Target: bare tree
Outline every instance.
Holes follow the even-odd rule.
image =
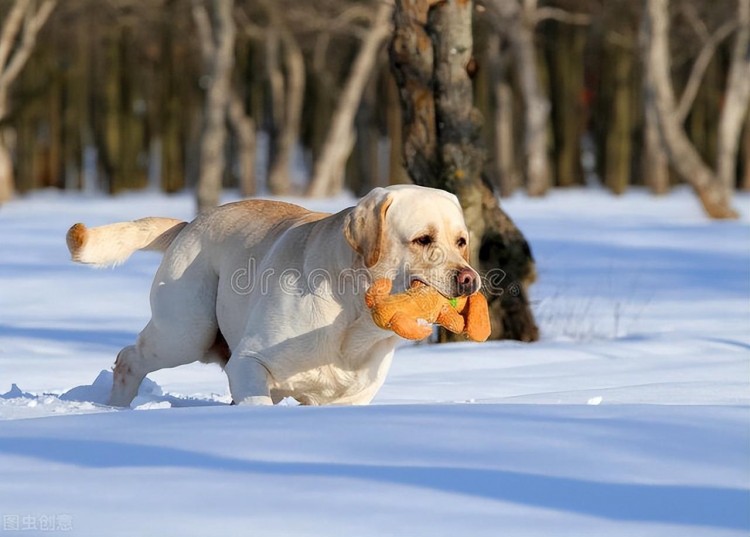
[[[670,179],[669,175],[668,160],[666,153],[660,141],[657,119],[653,108],[646,108],[644,111],[644,140],[643,144],[644,156],[641,169],[645,182],[653,194],[660,195],[668,192]],[[643,80],[644,91],[651,87],[651,83],[648,79],[646,74]]]
[[[267,182],[271,193],[279,195],[288,194],[291,190],[291,161],[295,145],[299,138],[305,89],[305,74],[304,57],[295,37],[282,15],[276,0],[258,0],[269,17],[270,27],[267,32],[267,57],[266,64],[272,89],[274,128],[278,130],[272,141],[271,156]],[[285,69],[280,68],[282,61]]]
[[[226,162],[225,153],[225,144],[227,136],[226,119],[231,93],[231,76],[234,57],[235,27],[233,16],[233,0],[208,0],[208,9],[202,0],[194,0],[192,11],[200,39],[202,55],[204,63],[204,78],[206,89],[203,126],[200,151],[199,178],[197,189],[197,209],[201,212],[218,205]]]
[[[671,68],[671,58],[669,48],[669,22],[668,0],[646,0],[642,26],[642,42],[646,73],[645,103],[647,115],[652,113],[658,128],[659,137],[671,164],[680,176],[694,188],[708,215],[714,218],[736,218],[737,214],[731,205],[736,170],[735,166],[741,129],[750,96],[750,51],[747,46],[750,35],[750,0],[738,0],[739,5],[738,14],[739,26],[733,51],[724,105],[721,114],[719,132],[720,147],[716,173],[704,161],[688,138],[681,124],[680,109],[676,103],[670,72]]]
[[[694,62],[682,93],[677,103],[676,114],[680,124],[684,123],[695,101],[707,70],[719,46],[737,27],[737,22],[733,20],[727,21],[711,33],[702,19],[696,12],[695,4],[684,3],[680,5],[681,13],[687,22],[689,27],[701,43],[701,48]],[[645,182],[654,194],[664,194],[669,190],[670,184],[668,157],[660,139],[657,118],[653,107],[644,107],[644,156],[641,170]],[[644,96],[648,94],[653,85],[647,68],[642,80]]]
[[[718,179],[725,190],[732,192],[735,186],[737,157],[743,125],[747,112],[750,99],[750,0],[738,0],[738,15],[737,19],[739,24],[732,53],[724,102],[719,124],[718,141],[717,170]]]
[[[255,122],[246,112],[243,100],[235,88],[233,89],[227,111],[229,123],[235,135],[236,143],[238,181],[239,191],[242,197],[252,196],[256,193],[255,160],[256,147]]]
[[[551,168],[548,155],[549,147],[548,133],[550,110],[550,102],[545,94],[539,79],[537,57],[534,40],[535,27],[542,20],[553,19],[570,24],[589,24],[589,17],[585,14],[571,13],[561,9],[552,7],[538,7],[538,0],[490,0],[487,5],[500,31],[510,43],[519,82],[521,94],[524,104],[523,113],[525,170],[528,194],[532,196],[543,196],[551,186]]]
[[[528,193],[532,196],[543,196],[550,187],[550,174],[548,128],[550,109],[549,99],[545,96],[539,79],[534,39],[534,30],[536,23],[536,0],[493,0],[489,5],[505,35],[510,42],[515,62],[521,94],[524,104],[524,136],[523,145],[526,162],[525,171]]]
[[[10,114],[10,105],[9,100],[11,87],[27,62],[36,42],[37,35],[56,5],[56,0],[15,0],[6,17],[0,30],[0,123]],[[12,157],[1,132],[0,135],[0,204],[12,198],[14,188],[14,177]]]
[[[322,154],[317,160],[308,190],[308,195],[317,197],[335,194],[343,188],[345,165],[355,143],[354,119],[362,97],[365,86],[371,75],[381,47],[391,32],[391,18],[393,7],[392,2],[382,1],[371,26],[364,39],[348,75],[338,106],[333,116],[332,123],[322,149]]]
[[[491,82],[494,101],[494,115],[495,131],[493,141],[494,159],[501,196],[510,196],[521,184],[520,171],[517,167],[514,139],[514,97],[509,72],[511,54],[503,46],[500,34],[493,31],[488,37],[487,47],[488,51],[487,58],[492,78]]]
[[[481,116],[473,106],[473,87],[467,68],[472,56],[472,18],[473,2],[462,0],[397,0],[394,15],[395,28],[390,50],[391,66],[399,88],[404,120],[404,158],[411,178],[416,184],[441,188],[455,193],[460,198],[470,235],[470,261],[485,274],[485,287],[488,291],[494,339],[506,338],[532,341],[538,339],[538,331],[527,298],[527,287],[535,278],[534,262],[528,245],[520,231],[500,208],[497,198],[481,177],[485,153],[479,141]]]

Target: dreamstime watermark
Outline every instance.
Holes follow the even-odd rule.
[[[233,292],[242,296],[254,293],[266,295],[278,288],[282,293],[294,296],[302,296],[321,289],[325,289],[334,294],[364,294],[374,279],[372,272],[365,268],[349,268],[336,272],[321,268],[301,270],[297,268],[287,268],[281,269],[269,267],[259,270],[257,261],[253,258],[248,258],[247,266],[236,269],[231,275],[230,285]],[[394,289],[401,290],[408,289],[415,279],[439,288],[450,289],[458,273],[458,269],[451,270],[439,267],[439,263],[426,267],[413,267],[406,263],[401,267],[379,274],[378,277],[392,279]],[[511,296],[520,296],[521,286],[516,282],[508,280],[506,272],[499,268],[495,268],[480,274],[483,292],[489,296],[500,296],[508,292]]]
[[[73,519],[72,515],[64,513],[46,514],[2,514],[2,532],[69,532],[73,530]]]

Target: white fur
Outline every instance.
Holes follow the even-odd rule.
[[[164,251],[186,223],[176,219],[155,217],[150,217],[128,222],[117,223],[93,228],[85,228],[80,223],[82,236],[82,244],[78,245],[72,243],[70,236],[75,228],[71,228],[68,243],[72,259],[77,262],[101,267],[114,266],[121,264],[137,250],[149,250]]]
[[[457,198],[441,191],[411,186],[373,190],[354,207],[333,215],[313,213],[294,205],[262,201],[248,201],[229,204],[202,215],[175,234],[167,220],[151,220],[146,224],[116,224],[90,230],[81,259],[96,263],[124,259],[135,247],[173,239],[156,274],[151,291],[152,318],[135,343],[118,354],[110,403],[119,406],[129,405],[146,373],[195,361],[222,363],[225,367],[234,401],[241,404],[269,404],[290,396],[305,404],[368,404],[383,383],[391,363],[397,336],[376,326],[364,303],[364,291],[375,278],[411,277],[416,269],[427,282],[449,292],[457,269],[466,268],[465,251],[456,246],[456,236],[468,236]],[[413,238],[430,229],[444,255],[428,260]],[[365,278],[347,280],[341,277],[354,271]],[[379,256],[370,255],[373,245],[379,246]],[[365,258],[375,263],[366,269]]]

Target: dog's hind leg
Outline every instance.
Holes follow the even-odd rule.
[[[108,403],[110,406],[125,407],[129,406],[132,401],[137,394],[140,384],[149,371],[143,367],[144,363],[136,346],[132,345],[124,348],[119,353],[115,362],[113,380],[113,386]]]
[[[136,344],[123,348],[118,355],[114,366],[113,385],[109,401],[110,406],[127,407],[136,396],[140,385],[146,375],[159,369],[175,367],[197,361],[218,363],[223,366],[228,358],[228,348],[209,318],[201,328],[188,332],[182,331],[180,340],[168,336],[151,321],[140,334]]]
[[[114,406],[126,407],[130,405],[146,375],[157,370],[176,367],[198,361],[225,363],[229,352],[223,337],[219,337],[219,329],[216,317],[216,289],[218,278],[206,277],[207,270],[203,267],[192,266],[178,277],[173,277],[163,263],[156,275],[151,292],[151,306],[152,318],[139,335],[135,345],[126,347],[120,352],[115,363],[113,385],[109,403]],[[204,275],[203,279],[186,277],[191,269]]]

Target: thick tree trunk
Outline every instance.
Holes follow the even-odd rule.
[[[679,121],[670,74],[671,60],[669,50],[669,23],[668,0],[646,0],[646,8],[643,15],[643,33],[644,55],[647,73],[646,77],[648,86],[645,93],[645,104],[656,116],[661,141],[672,165],[679,175],[694,188],[707,214],[714,218],[736,218],[737,214],[731,205],[732,192],[705,163],[687,137]]]
[[[437,123],[435,117],[435,98],[433,94],[433,48],[431,39],[426,30],[428,11],[432,5],[437,4],[437,0],[396,0],[396,8],[394,12],[394,35],[389,48],[391,68],[398,87],[402,111],[403,154],[405,167],[411,179],[417,184],[430,186],[439,180],[440,165],[437,154]]]
[[[409,173],[415,183],[449,190],[459,196],[470,233],[470,260],[484,275],[484,288],[491,304],[493,329],[492,337],[533,341],[539,337],[526,296],[526,287],[534,280],[534,265],[528,245],[519,231],[501,210],[496,197],[481,178],[485,154],[479,140],[481,117],[473,106],[472,83],[466,70],[472,55],[472,1],[452,0],[438,2],[397,0],[394,18],[395,30],[390,50],[392,68],[399,87],[404,116],[404,155]]]
[[[390,21],[392,14],[392,4],[383,2],[379,7],[371,28],[364,39],[349,73],[329,130],[321,155],[315,164],[313,176],[307,194],[314,197],[321,197],[338,193],[343,188],[345,165],[355,143],[354,119],[366,84],[373,70],[381,46],[390,34]]]
[[[233,0],[210,0],[210,16],[206,11],[200,0],[196,0],[193,9],[193,14],[197,24],[202,29],[201,46],[206,66],[205,74],[208,80],[204,106],[204,116],[200,152],[200,169],[197,190],[197,210],[201,212],[218,205],[221,191],[222,179],[225,168],[226,116],[231,93],[231,75],[234,55],[235,27],[233,17]]]

